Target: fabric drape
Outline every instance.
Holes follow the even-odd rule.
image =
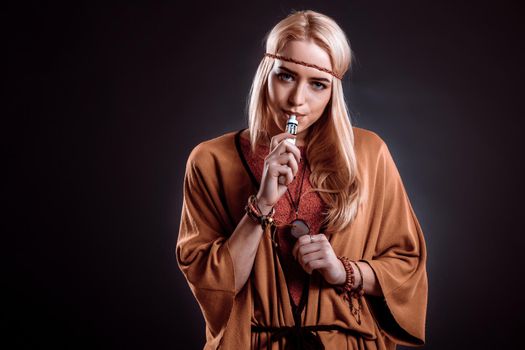
[[[302,327],[322,327],[308,336],[318,337],[326,349],[394,349],[396,344],[415,346],[424,344],[428,286],[426,270],[426,248],[422,231],[404,188],[401,178],[386,144],[376,133],[360,128],[353,128],[358,170],[368,196],[367,202],[359,211],[353,223],[346,229],[328,236],[336,254],[367,262],[375,273],[384,295],[380,297],[365,296],[359,324],[352,314],[348,302],[315,272],[311,275],[306,304],[298,316]],[[227,240],[243,216],[245,203],[255,188],[241,161],[235,145],[235,131],[197,145],[189,156],[186,166],[180,227],[176,249],[177,261],[202,311],[206,324],[206,349],[242,349],[257,348],[284,349],[287,337],[281,337],[270,343],[271,332],[258,332],[251,329],[289,328],[296,325],[283,270],[272,246],[270,227],[265,231],[258,247],[251,276],[241,291],[235,294],[235,277],[233,263]]]

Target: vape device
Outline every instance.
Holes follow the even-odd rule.
[[[286,128],[286,132],[291,134],[296,136],[298,127],[298,122],[295,115],[291,115],[287,121]],[[294,144],[295,144],[295,139],[294,139],[289,138],[285,140],[291,143]]]
[[[287,121],[286,128],[286,132],[295,135],[297,134],[298,122],[295,115],[291,115]],[[279,180],[278,180],[280,184],[284,184],[286,180],[284,176],[279,176]],[[290,143],[295,145],[295,139],[289,138],[285,140]]]

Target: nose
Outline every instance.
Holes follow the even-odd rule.
[[[294,106],[304,105],[306,97],[305,94],[306,94],[305,89],[305,84],[298,83],[290,93],[289,98],[289,103]]]

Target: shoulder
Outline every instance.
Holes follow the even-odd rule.
[[[236,151],[234,138],[237,131],[231,131],[217,137],[203,141],[196,145],[191,151],[187,160],[187,166],[203,168],[208,168],[214,165],[231,162],[233,156],[235,156]]]
[[[354,146],[358,163],[362,170],[370,174],[377,174],[377,172],[393,174],[398,175],[398,171],[391,153],[385,141],[376,133],[372,131],[359,128],[353,128],[354,132]]]
[[[367,155],[370,156],[377,155],[383,152],[388,148],[384,140],[375,132],[363,128],[353,127],[354,139],[354,146],[356,153],[360,154],[363,156]]]

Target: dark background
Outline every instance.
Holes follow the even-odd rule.
[[[523,116],[523,63],[518,46],[523,39],[516,4],[499,2],[419,1],[263,1],[231,3],[190,4],[130,2],[110,5],[72,4],[62,6],[30,1],[1,9],[4,96],[2,133],[5,153],[3,193],[8,210],[2,225],[4,266],[8,268],[2,317],[8,325],[3,341],[17,343],[11,348],[39,348],[51,344],[54,348],[201,349],[204,343],[204,323],[198,307],[176,263],[174,250],[178,232],[185,160],[197,143],[246,126],[245,105],[250,84],[263,52],[263,35],[292,9],[313,9],[333,17],[347,33],[356,56],[354,68],[344,81],[354,125],[377,132],[389,145],[425,234],[428,251],[429,296],[426,349],[508,348],[524,322],[520,288],[522,231],[521,120]]]

